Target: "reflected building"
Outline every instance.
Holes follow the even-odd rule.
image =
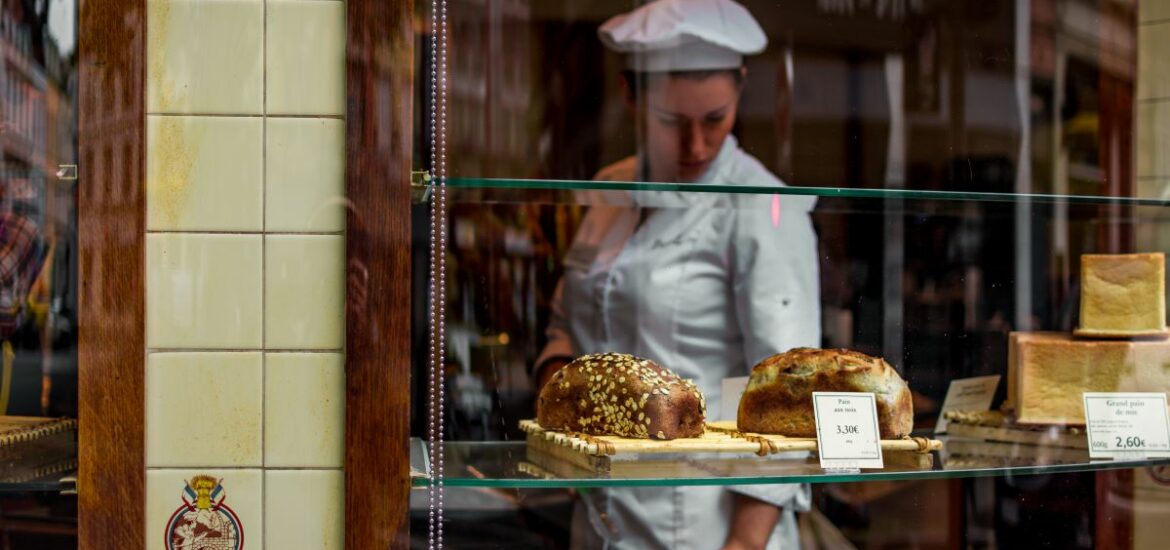
[[[25,220],[35,229],[35,254],[27,273],[35,278],[30,289],[20,289],[16,294],[28,293],[15,335],[8,331],[18,352],[9,413],[76,414],[76,357],[70,350],[74,344],[77,296],[77,186],[76,52],[72,27],[65,30],[68,50],[63,52],[50,24],[50,10],[74,10],[74,6],[67,4],[6,1],[0,3],[0,47],[4,59],[0,75],[0,181],[3,213]],[[21,330],[41,335],[38,339],[22,335]],[[9,287],[20,284],[5,281]]]

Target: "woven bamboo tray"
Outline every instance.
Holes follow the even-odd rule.
[[[989,441],[1074,449],[1088,449],[1087,437],[1083,429],[1075,426],[1063,427],[1052,427],[1015,425],[1006,415],[998,411],[951,411],[944,414],[948,421],[947,432],[948,436]]]
[[[995,441],[952,439],[947,442],[945,464],[947,469],[1020,467],[1025,466],[1043,466],[1065,464],[1081,464],[1090,460],[1086,450],[1044,445],[1030,445]]]
[[[705,432],[702,437],[667,440],[638,439],[613,436],[595,436],[546,430],[532,420],[522,420],[519,427],[527,434],[528,450],[571,463],[591,471],[609,472],[613,462],[639,462],[648,463],[661,460],[661,455],[714,455],[722,459],[766,457],[791,452],[816,452],[818,441],[814,438],[795,438],[738,432],[733,421],[707,423]],[[942,441],[921,438],[907,438],[895,440],[881,440],[883,454],[913,454],[924,455],[942,448]]]

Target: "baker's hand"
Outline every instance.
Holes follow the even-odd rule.
[[[733,513],[728,537],[722,550],[761,550],[765,547],[780,516],[781,509],[771,504],[740,494],[734,494]]]

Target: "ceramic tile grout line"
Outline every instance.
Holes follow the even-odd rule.
[[[430,549],[442,548],[443,518],[443,482],[444,385],[442,366],[445,349],[445,318],[444,314],[446,273],[445,269],[446,227],[446,190],[447,44],[447,0],[432,0],[430,74],[431,78],[430,109],[431,182],[437,192],[431,194],[430,276],[429,377],[429,403],[428,444],[432,467],[429,473],[430,482],[428,486],[429,524],[428,544]]]

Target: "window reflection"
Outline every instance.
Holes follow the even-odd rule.
[[[770,41],[764,53],[746,58],[748,72],[733,134],[748,153],[791,186],[1132,196],[1133,120],[1136,31],[1134,5],[1067,0],[953,2],[746,1],[742,3],[759,18]],[[1009,330],[1072,328],[1076,257],[1085,252],[1122,252],[1136,246],[1128,212],[1058,202],[1045,204],[969,203],[964,205],[822,198],[813,214],[820,248],[823,345],[849,347],[893,359],[920,392],[920,412],[932,415],[949,379],[997,371]],[[455,178],[535,178],[584,181],[640,148],[620,85],[623,60],[597,40],[597,28],[607,17],[630,9],[630,2],[483,2],[464,0],[452,4],[451,75],[451,172]],[[471,194],[452,208],[452,257],[455,265],[449,328],[475,346],[491,346],[496,351],[468,352],[452,360],[466,372],[485,372],[499,380],[471,384],[490,393],[505,387],[484,424],[495,438],[513,431],[514,422],[498,420],[502,410],[525,410],[531,393],[524,371],[542,345],[550,295],[561,274],[561,261],[588,206],[547,200],[551,195],[532,192],[525,204],[483,204]],[[428,81],[420,78],[418,111],[427,113]],[[429,34],[419,32],[419,60],[429,59]],[[417,158],[426,159],[424,133]]]
[[[1067,0],[930,1],[742,0],[766,28],[769,49],[747,60],[748,73],[733,136],[770,171],[792,186],[1136,197],[1134,161],[1137,6],[1134,2]],[[1088,252],[1126,252],[1141,249],[1137,227],[1161,224],[1138,211],[1068,202],[955,203],[822,198],[813,214],[819,251],[822,345],[855,349],[888,358],[911,383],[919,426],[931,426],[950,379],[1002,373],[1011,330],[1071,330],[1075,323],[1079,257]],[[597,25],[641,1],[452,1],[451,173],[457,178],[591,180],[600,169],[634,153],[640,147],[619,84],[623,61],[597,41]],[[544,345],[552,293],[564,272],[563,261],[590,204],[563,200],[564,194],[530,191],[521,200],[492,202],[488,193],[458,191],[452,211],[448,337],[449,438],[464,440],[518,439],[517,422],[532,415],[533,387],[527,371]],[[884,503],[900,500],[922,510],[951,506],[956,494],[973,499],[969,543],[994,543],[996,535],[1077,548],[1092,540],[1093,518],[1082,506],[1092,498],[1093,474],[1074,477],[921,485],[900,484],[818,493],[819,504],[858,542],[897,547],[913,544],[910,527],[879,533],[870,529]],[[1044,508],[1064,493],[1082,509]],[[417,109],[426,114],[429,92],[420,78]],[[429,35],[421,28],[418,59],[428,59]],[[943,528],[931,542],[954,544],[958,535]],[[1032,529],[1033,522],[1074,526],[1068,530]],[[420,132],[420,160],[430,138]]]
[[[70,1],[40,2],[4,2],[0,7],[0,42],[3,52],[0,140],[4,149],[0,164],[0,318],[0,338],[13,357],[5,360],[2,395],[8,400],[0,403],[5,415],[76,416],[76,358],[73,339],[76,304],[76,181],[57,177],[62,166],[76,166],[75,56],[74,6]]]
[[[74,0],[6,0],[0,3],[0,248],[0,409],[5,431],[29,419],[12,417],[77,417],[77,312],[78,296],[77,195],[77,85],[76,16],[78,5]],[[44,548],[75,545],[76,499],[52,494],[9,492],[0,497],[0,517],[5,521],[5,544]],[[7,447],[0,483],[8,484],[43,479],[58,479],[76,469],[76,433],[68,428],[63,433],[39,438],[17,450]],[[19,516],[28,520],[22,527],[12,527],[9,518]]]

